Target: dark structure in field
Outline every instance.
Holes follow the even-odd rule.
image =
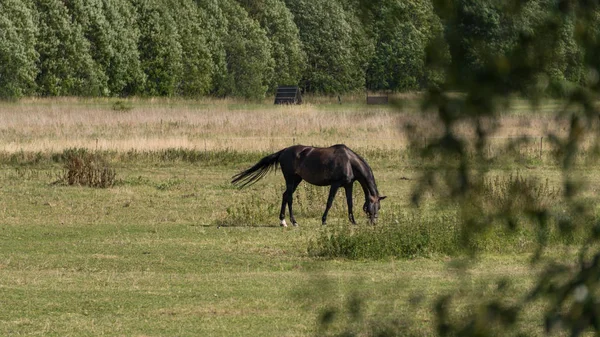
[[[370,95],[367,91],[367,104],[370,105],[375,105],[388,104],[388,97],[389,97],[387,93],[381,93],[373,95],[374,94]]]
[[[279,86],[276,92],[274,104],[302,104],[302,96],[299,87],[295,86]]]

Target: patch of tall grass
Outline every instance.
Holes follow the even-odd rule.
[[[74,151],[85,151],[100,155],[108,161],[115,163],[168,163],[181,162],[197,164],[205,164],[221,166],[239,166],[246,165],[280,149],[247,151],[242,149],[231,148],[217,149],[207,149],[180,147],[173,147],[154,149],[138,149],[120,150],[98,149],[86,147],[77,147],[54,151],[18,151],[14,152],[0,151],[0,165],[21,166],[28,166],[61,164],[68,160],[70,154]],[[433,165],[423,160],[415,150],[409,147],[401,149],[387,149],[375,147],[367,147],[353,149],[370,163],[382,168],[398,168],[410,166],[417,167]],[[550,160],[551,155],[549,151],[544,153],[544,157],[540,161],[538,153],[532,150],[523,152],[519,157],[521,161],[534,166],[553,164]],[[523,167],[521,163],[498,161],[490,161],[492,167]],[[586,164],[582,159],[581,164]]]
[[[227,206],[226,214],[215,222],[218,226],[262,226],[266,225],[277,226],[282,197],[285,187],[281,178],[280,183],[265,190],[264,185],[256,185],[240,192],[242,201],[238,200]],[[295,218],[301,225],[307,220],[320,219],[324,211],[330,187],[321,187],[302,182],[294,193],[293,202],[293,207]],[[344,191],[340,191],[330,210],[330,216],[335,217],[345,218],[347,211],[346,199],[341,197]],[[362,192],[355,188],[353,192],[355,204],[360,202]],[[354,213],[361,212],[360,207],[355,207]],[[289,214],[286,206],[286,218],[289,219]]]
[[[457,215],[452,213],[424,214],[417,212],[410,212],[401,214],[395,214],[376,226],[349,226],[325,227],[319,237],[309,243],[308,250],[309,255],[317,257],[359,259],[381,259],[389,257],[404,258],[413,258],[422,256],[443,255],[454,255],[461,251],[459,224]]]
[[[507,212],[519,205],[534,210],[544,209],[550,207],[558,202],[562,195],[562,190],[556,187],[550,185],[548,178],[542,181],[524,176],[518,170],[515,174],[511,172],[507,175],[497,175],[483,179],[481,194],[488,208]]]
[[[44,165],[63,164],[69,161],[73,153],[87,153],[99,156],[112,163],[171,163],[180,162],[196,164],[202,164],[222,166],[233,165],[244,163],[244,164],[259,160],[267,152],[240,152],[232,150],[211,150],[207,151],[194,149],[178,148],[171,148],[156,150],[138,150],[132,149],[128,151],[102,150],[96,150],[84,148],[70,148],[57,152],[45,152],[39,151],[35,152],[21,151],[12,153],[6,152],[0,152],[0,164],[12,166],[37,166]]]
[[[252,227],[275,226],[278,215],[277,213],[279,210],[277,205],[276,198],[269,198],[267,199],[262,196],[252,194],[249,199],[244,202],[229,205],[226,209],[226,215],[216,220],[215,224],[218,226],[226,226],[230,227],[237,226],[248,226]]]
[[[559,207],[562,193],[559,189],[550,187],[549,182],[525,177],[519,173],[497,176],[484,180],[481,193],[482,203],[478,205],[481,215],[496,214],[489,218],[490,223],[477,228],[467,226],[468,218],[475,215],[464,213],[469,209],[460,209],[451,205],[435,206],[435,203],[423,208],[401,209],[396,205],[390,205],[390,209],[380,220],[376,226],[343,226],[325,227],[317,238],[311,241],[308,246],[308,254],[315,257],[332,258],[363,259],[406,258],[461,255],[475,251],[497,253],[512,253],[533,252],[541,241],[558,246],[583,242],[584,235],[578,235],[590,228],[579,228],[570,235],[565,235],[563,221],[554,222],[541,226],[531,217],[532,211],[546,207],[551,209]],[[521,222],[522,226],[505,226],[506,220]],[[469,235],[471,230],[476,230],[479,235]],[[508,216],[505,218],[496,215],[504,213]]]

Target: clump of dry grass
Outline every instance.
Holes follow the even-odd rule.
[[[63,170],[58,179],[55,183],[62,183],[68,185],[88,186],[98,188],[106,188],[115,185],[116,171],[110,168],[106,161],[99,155],[90,153],[84,150],[73,150],[66,153],[66,160]]]

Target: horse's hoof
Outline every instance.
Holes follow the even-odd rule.
[[[288,227],[287,223],[286,223],[285,219],[283,220],[281,220],[280,225],[282,227]]]
[[[298,227],[299,226],[297,222],[294,222],[293,225],[294,227]]]

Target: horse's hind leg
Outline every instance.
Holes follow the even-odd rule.
[[[290,218],[291,221],[293,226],[298,226],[298,224],[293,214],[293,210],[292,206],[293,202],[293,194],[298,186],[302,180],[302,178],[298,176],[295,176],[294,179],[291,191],[288,198],[288,203]]]
[[[287,227],[287,224],[285,220],[285,208],[287,204],[288,192],[287,187],[282,196],[282,202],[281,209],[279,217],[280,221],[280,225],[283,227]]]
[[[292,206],[293,202],[293,194],[299,184],[303,180],[298,175],[288,179],[286,176],[286,189],[282,196],[282,202],[280,214],[279,218],[280,220],[280,225],[287,228],[287,224],[285,221],[285,208],[287,203],[289,209],[290,219],[294,227],[298,225],[294,217],[293,212]]]

